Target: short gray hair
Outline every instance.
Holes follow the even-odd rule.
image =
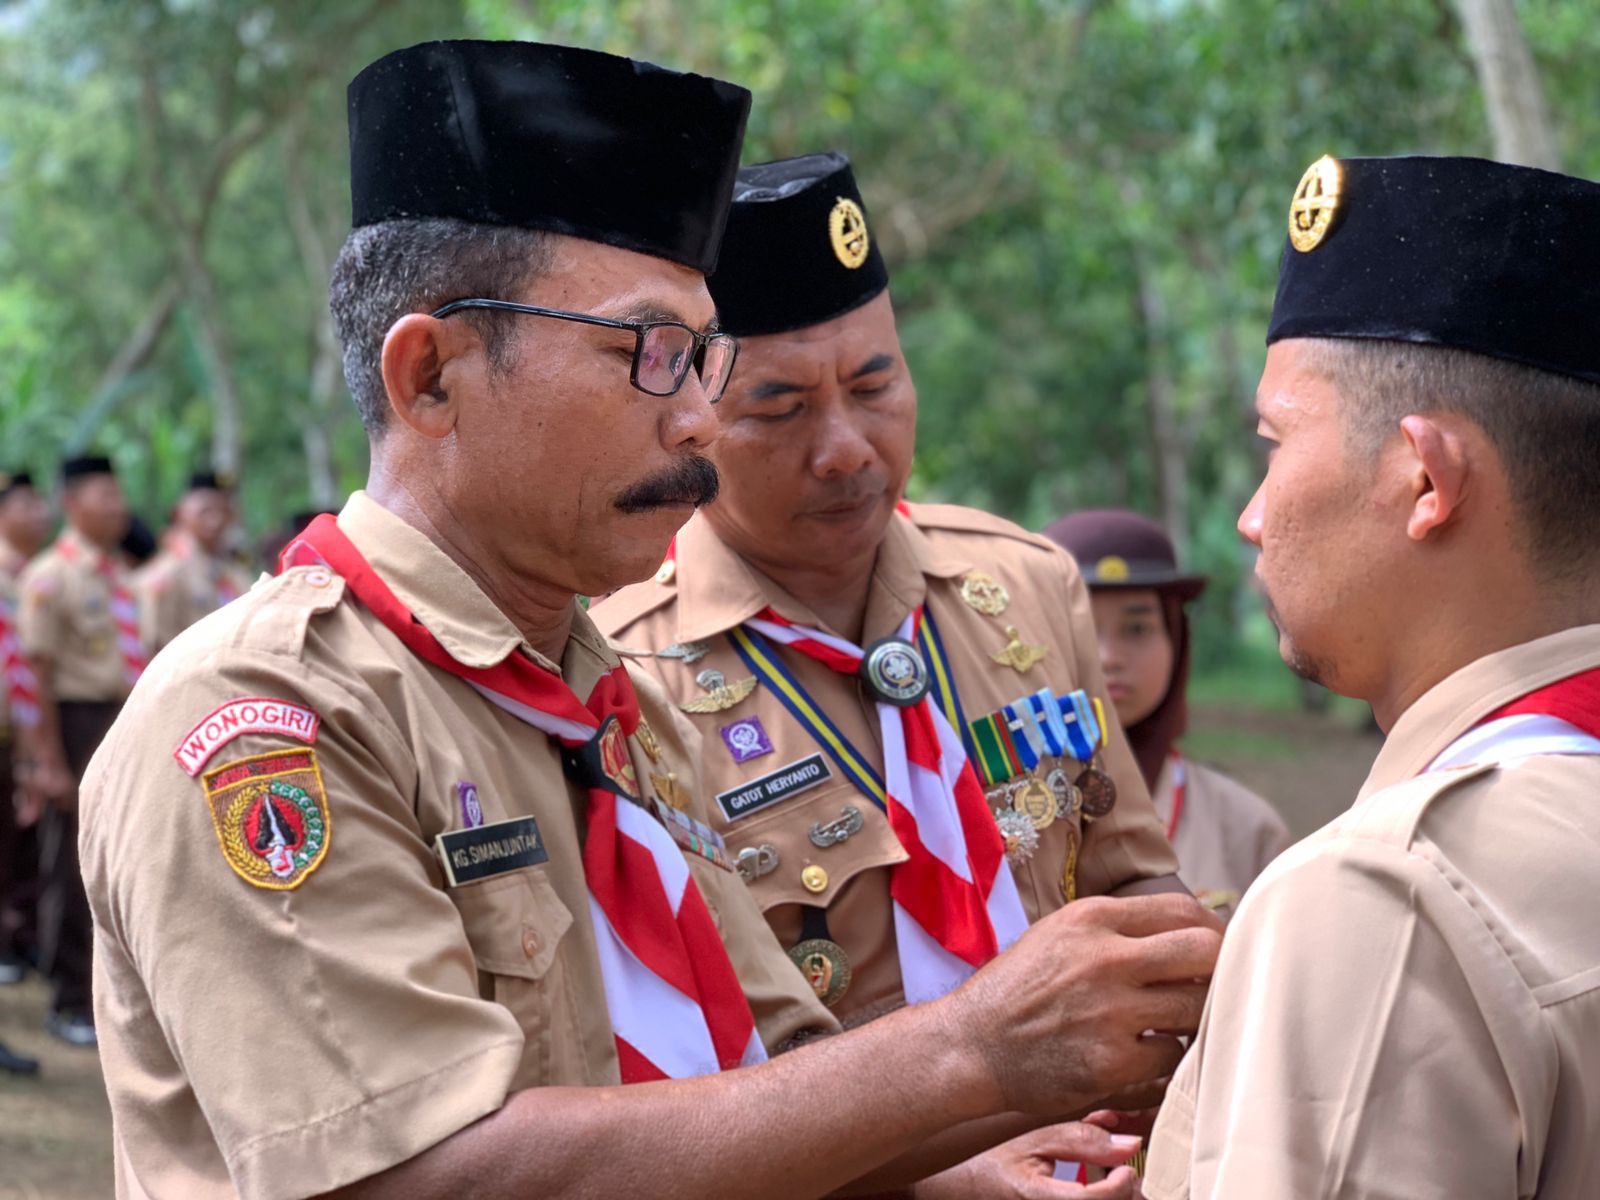
[[[381,436],[390,409],[381,371],[382,343],[393,324],[407,314],[430,312],[451,300],[469,297],[512,299],[550,262],[549,235],[524,228],[486,225],[445,218],[414,218],[388,221],[356,228],[346,239],[333,268],[329,306],[342,347],[345,379],[369,436]],[[468,309],[458,318],[471,321],[483,337],[492,370],[504,366],[512,346],[514,314]]]
[[[1482,429],[1502,460],[1531,563],[1544,577],[1560,582],[1592,573],[1600,563],[1600,385],[1510,361],[1443,346],[1376,339],[1313,339],[1310,364],[1338,387],[1346,447],[1367,464],[1373,462],[1407,415],[1446,411],[1466,417]]]

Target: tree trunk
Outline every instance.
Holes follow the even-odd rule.
[[[322,510],[336,507],[340,499],[332,462],[330,432],[340,400],[341,358],[326,295],[338,234],[336,222],[320,224],[314,214],[311,193],[303,170],[303,143],[307,113],[301,108],[290,122],[286,156],[286,193],[288,213],[313,302],[305,417],[302,423],[302,437],[311,505]]]
[[[1511,0],[1455,0],[1465,29],[1486,103],[1496,158],[1505,162],[1553,170],[1561,168],[1555,133],[1534,60]]]

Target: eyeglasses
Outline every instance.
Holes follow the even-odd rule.
[[[430,314],[439,319],[465,309],[500,310],[633,331],[636,340],[630,375],[631,386],[647,394],[661,397],[677,394],[692,367],[696,370],[708,402],[716,404],[723,396],[737,356],[738,342],[732,335],[723,333],[700,333],[681,323],[670,321],[626,321],[494,299],[469,298],[451,301]]]

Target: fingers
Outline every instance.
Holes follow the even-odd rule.
[[[1101,1127],[1078,1122],[1071,1122],[1040,1129],[1026,1136],[1029,1153],[1059,1160],[1087,1162],[1097,1166],[1113,1167],[1126,1163],[1141,1145],[1141,1138],[1111,1134]]]
[[[1107,1125],[1098,1118],[1105,1115],[1103,1110],[1083,1119],[1122,1132],[1129,1132],[1125,1127],[1127,1113],[1143,1110],[1156,1110],[1163,1100],[1171,1077],[1163,1076],[1122,1089],[1107,1097],[1102,1098],[1101,1102],[1118,1111],[1113,1114],[1117,1121],[1116,1125]]]
[[[1149,937],[1166,932],[1191,929],[1214,929],[1215,920],[1190,894],[1164,893],[1156,895],[1108,898],[1078,902],[1078,910],[1082,916],[1128,937]],[[1063,911],[1072,912],[1074,906],[1070,905]]]
[[[1137,1178],[1129,1167],[1119,1167],[1104,1180],[1086,1185],[1037,1175],[1016,1180],[1014,1195],[1020,1200],[1136,1200]]]
[[[1145,936],[1125,947],[1134,957],[1131,974],[1137,983],[1164,983],[1209,978],[1221,949],[1222,935],[1210,927],[1194,926],[1187,928]]]

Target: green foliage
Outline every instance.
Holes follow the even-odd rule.
[[[579,43],[739,80],[756,92],[745,157],[753,160],[834,147],[854,156],[881,244],[890,257],[901,332],[922,398],[915,494],[987,506],[1036,527],[1071,507],[1112,503],[1160,512],[1164,486],[1153,449],[1152,380],[1166,379],[1187,475],[1178,533],[1192,561],[1215,579],[1201,614],[1203,663],[1239,643],[1247,562],[1231,527],[1258,474],[1249,411],[1291,187],[1318,154],[1489,153],[1487,120],[1462,34],[1445,0],[915,0],[873,5],[837,0],[546,0],[277,0],[58,0],[18,6],[0,28],[0,423],[8,458],[44,469],[63,448],[94,441],[118,455],[146,512],[158,516],[190,466],[210,451],[217,379],[194,298],[186,295],[152,353],[107,393],[103,374],[179,267],[173,223],[205,221],[204,246],[241,401],[247,517],[258,530],[309,500],[303,428],[326,422],[339,486],[360,485],[366,446],[348,405],[330,419],[310,400],[308,378],[326,282],[307,265],[289,208],[300,195],[335,249],[346,211],[343,85],[362,64],[393,47],[435,36],[537,37]],[[1600,173],[1600,120],[1592,74],[1600,37],[1588,0],[1529,0],[1519,6],[1573,171]],[[206,183],[223,147],[254,130],[207,208]],[[1165,319],[1154,325],[1141,303],[1141,284],[1159,299]],[[146,79],[160,97],[163,121],[151,121]]]

